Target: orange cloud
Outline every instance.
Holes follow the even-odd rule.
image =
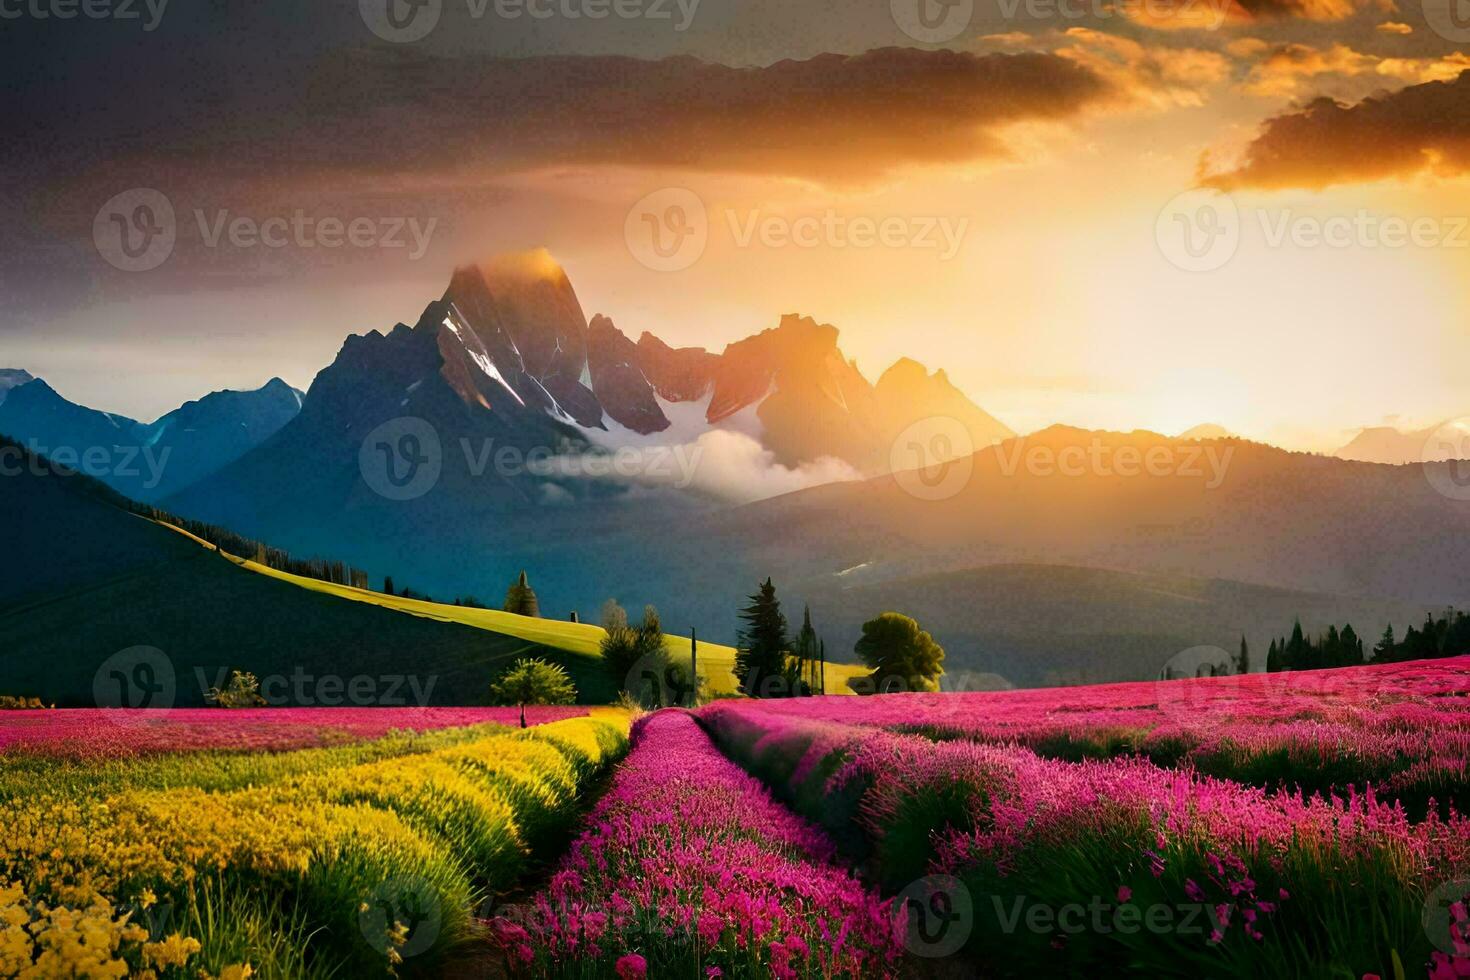
[[[1405,23],[1389,21],[1378,24],[1376,30],[1381,33],[1400,35],[1408,35],[1413,33],[1413,27]]]
[[[1119,0],[1118,7],[1131,21],[1157,30],[1214,29],[1224,26],[1239,26],[1286,20],[1303,20],[1323,22],[1341,21],[1353,16],[1364,3],[1391,4],[1393,0]]]
[[[1174,48],[1142,44],[1134,40],[1085,28],[1072,28],[1064,33],[1073,45],[1056,50],[1055,54],[1074,62],[1107,82],[1124,99],[1157,107],[1201,105],[1206,100],[1206,89],[1227,79],[1230,71],[1229,59],[1217,52],[1194,48]]]
[[[1017,46],[1030,43],[1034,40],[1031,35],[1023,32],[1007,32],[981,36],[981,41],[1004,45]]]
[[[1431,81],[1347,104],[1321,97],[1302,108],[1270,118],[1246,150],[1242,164],[1226,172],[1202,175],[1202,184],[1223,189],[1250,187],[1269,189],[1293,187],[1315,189],[1337,184],[1373,181],[1431,172],[1447,175],[1470,175],[1470,74],[1462,74],[1452,81]]]
[[[1314,81],[1322,76],[1346,78],[1370,77],[1374,85],[1380,85],[1385,78],[1408,84],[1454,79],[1470,65],[1470,57],[1458,51],[1441,58],[1388,58],[1357,51],[1345,45],[1337,44],[1324,49],[1298,43],[1270,46],[1249,38],[1251,44],[1240,43],[1227,47],[1240,58],[1257,61],[1241,85],[1242,90],[1253,95],[1265,97],[1294,97],[1305,93]]]
[[[1306,81],[1325,74],[1354,76],[1373,71],[1378,59],[1339,44],[1326,49],[1315,48],[1309,45],[1292,43],[1275,46],[1254,66],[1241,87],[1249,94],[1266,97],[1289,97],[1297,94]]]

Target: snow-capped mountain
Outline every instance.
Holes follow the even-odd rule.
[[[873,384],[841,353],[836,328],[796,314],[715,354],[698,348],[674,349],[645,331],[636,343],[605,315],[588,318],[565,272],[544,250],[457,268],[441,298],[430,303],[415,324],[348,337],[334,362],[317,374],[298,416],[272,438],[166,503],[171,509],[303,550],[328,547],[347,534],[445,538],[535,512],[579,501],[631,504],[658,492],[661,506],[707,507],[887,471],[895,436],[918,418],[941,413],[967,427],[976,450],[1012,434],[936,373],[902,360]],[[632,450],[635,472],[611,472],[577,462],[607,457]],[[690,465],[666,479],[651,475],[649,461],[674,456]],[[381,481],[409,480],[410,473],[432,473],[421,488],[382,490]],[[579,512],[578,520],[610,519],[604,506]]]

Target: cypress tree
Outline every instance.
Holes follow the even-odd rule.
[[[804,609],[803,625],[800,630],[795,644],[796,670],[800,694],[809,695],[815,684],[814,676],[810,676],[815,669],[818,653],[818,640],[811,622],[810,609],[807,605]]]
[[[1299,619],[1294,625],[1292,634],[1282,654],[1283,669],[1290,670],[1305,669],[1307,662],[1306,643]]]
[[[1393,626],[1389,624],[1385,629],[1379,641],[1374,648],[1374,662],[1391,662],[1395,657],[1396,644]]]
[[[504,607],[504,611],[524,616],[539,617],[539,602],[535,593],[529,585],[526,572],[522,570],[517,581],[508,589]]]
[[[747,694],[758,697],[762,685],[769,677],[784,676],[789,645],[786,620],[781,611],[772,581],[769,577],[749,599],[749,603],[738,615],[745,625],[739,633],[735,664],[735,676]]]

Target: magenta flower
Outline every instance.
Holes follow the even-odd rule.
[[[544,958],[545,973],[623,974],[624,957],[615,963],[599,962],[602,949],[640,949],[662,969],[711,976],[758,974],[775,976],[888,977],[896,973],[904,937],[895,935],[887,903],[835,860],[835,847],[825,834],[776,801],[763,785],[720,752],[688,712],[662,711],[639,721],[632,750],[544,890],[524,913],[523,922]]]
[[[619,958],[615,964],[615,970],[618,980],[641,980],[647,975],[647,963],[643,956],[636,954],[628,954]]]

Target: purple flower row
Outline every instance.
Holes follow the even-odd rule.
[[[902,950],[902,937],[885,903],[847,871],[832,863],[834,847],[822,832],[775,801],[763,785],[724,756],[687,712],[665,711],[644,719],[635,735],[635,746],[547,886],[532,903],[492,923],[493,931],[513,962],[529,973],[596,976],[681,975],[685,976],[878,977],[893,974]]]
[[[1206,773],[1268,787],[1300,785],[1311,791],[1365,792],[1372,786],[1380,799],[1401,799],[1421,813],[1428,798],[1463,804],[1470,792],[1470,656],[1443,660],[1345,669],[1063,688],[969,693],[908,694],[876,698],[811,698],[769,703],[764,710],[810,719],[1025,746],[1045,755],[1073,759],[1136,755],[1170,766],[1186,764]]]
[[[869,845],[878,877],[895,890],[922,875],[954,876],[990,896],[1015,894],[1057,906],[1099,895],[1123,905],[1145,895],[1150,903],[1208,908],[1211,926],[1193,946],[1176,936],[1167,944],[1125,949],[1126,936],[1094,936],[1087,967],[1100,968],[1099,956],[1116,955],[1124,964],[1171,949],[1222,957],[1209,965],[1258,972],[1257,951],[1283,904],[1299,891],[1311,895],[1275,933],[1364,974],[1389,958],[1379,936],[1322,926],[1331,917],[1323,902],[1340,902],[1350,909],[1394,909],[1391,919],[1413,925],[1392,941],[1403,954],[1425,943],[1416,916],[1434,885],[1470,877],[1470,820],[1453,812],[1415,822],[1398,806],[1378,801],[1371,793],[1317,796],[1264,790],[1130,758],[1074,763],[1042,758],[1026,748],[966,740],[940,741],[878,729],[802,719],[765,703],[720,703],[701,712],[720,746],[791,798],[809,801],[807,812],[837,834],[854,828]]]

